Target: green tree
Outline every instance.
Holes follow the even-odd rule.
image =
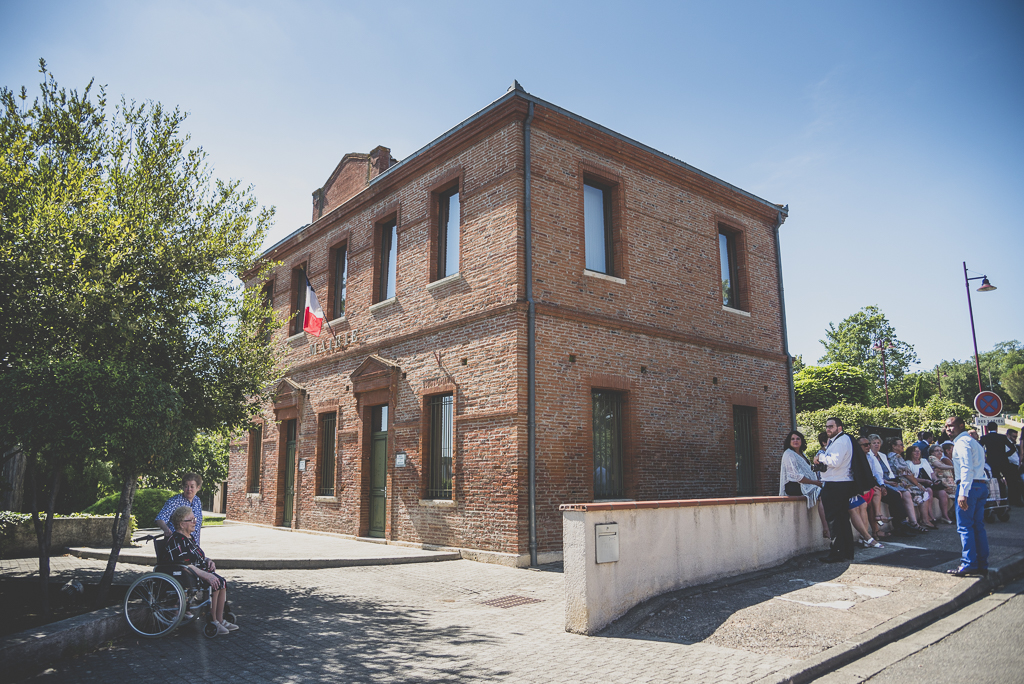
[[[889,387],[891,402],[891,406],[923,406],[934,396],[938,394],[937,378],[933,372],[920,371],[905,374],[901,379],[892,381]]]
[[[54,513],[62,482],[76,463],[82,463],[100,456],[104,448],[104,374],[100,364],[79,359],[65,359],[8,369],[0,377],[0,394],[8,399],[0,403],[0,432],[7,440],[17,443],[26,457],[26,492],[39,548],[39,577],[44,589],[41,593],[43,613],[49,613],[48,595],[49,561]],[[39,515],[43,510],[46,514],[42,520]]]
[[[121,506],[113,528],[113,547],[102,587],[112,578],[139,476],[169,473],[191,449],[195,431],[224,431],[244,426],[266,399],[277,372],[275,351],[267,344],[264,325],[281,325],[256,291],[246,291],[235,275],[254,268],[273,210],[259,210],[250,188],[212,178],[203,149],[191,146],[181,127],[186,115],[158,104],[122,101],[108,114],[103,90],[94,99],[90,83],[81,94],[60,88],[41,60],[41,95],[29,104],[23,87],[20,99],[6,88],[0,90],[0,141],[5,152],[0,158],[0,317],[11,324],[0,327],[0,347],[5,353],[0,373],[66,359],[100,364],[121,393],[112,395],[103,448],[121,489]],[[23,438],[16,425],[8,440],[20,444]],[[149,438],[149,432],[170,442],[167,448]],[[133,443],[131,432],[148,434]]]
[[[806,366],[801,354],[793,356],[792,365],[794,375],[804,369]]]
[[[873,379],[862,370],[845,363],[837,362],[824,366],[806,366],[798,373],[794,374],[794,388],[796,397],[797,411],[811,411],[828,407],[841,402],[856,404],[867,404]]]
[[[175,462],[170,469],[157,473],[144,475],[141,481],[142,486],[150,488],[180,489],[182,476],[190,472],[198,473],[203,479],[204,487],[224,481],[228,474],[228,462],[230,439],[228,432],[198,432],[188,453],[181,459]]]
[[[1002,379],[1002,385],[1015,403],[1019,404],[1024,403],[1024,362],[1013,366],[1004,373]]]
[[[912,345],[898,339],[895,329],[878,307],[871,305],[846,318],[837,326],[830,322],[825,339],[820,341],[826,349],[825,355],[818,360],[819,365],[842,362],[864,370],[875,380],[874,402],[884,402],[884,386],[887,381],[891,384],[902,379],[912,364],[920,362]],[[877,343],[884,347],[885,359],[883,364],[882,351],[874,348]]]

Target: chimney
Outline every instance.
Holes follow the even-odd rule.
[[[374,179],[389,169],[392,163],[392,160],[389,148],[382,146],[378,146],[369,153],[370,160],[369,175],[368,181]]]

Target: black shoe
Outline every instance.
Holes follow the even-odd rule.
[[[959,566],[959,568],[947,570],[947,574],[953,575],[958,577],[975,576],[986,577],[988,572],[987,569],[978,568],[974,568],[966,566]]]
[[[826,556],[819,558],[819,561],[823,563],[837,563],[847,561],[843,557],[836,555],[830,554]]]
[[[899,529],[907,533],[912,536],[921,535],[923,532],[919,531],[913,524],[908,521],[904,521],[899,524]]]

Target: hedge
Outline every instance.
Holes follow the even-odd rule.
[[[135,495],[132,508],[132,512],[140,527],[147,528],[155,527],[155,518],[162,508],[167,499],[178,493],[172,490],[164,489],[138,489]],[[103,498],[87,508],[83,512],[92,514],[113,515],[120,500],[120,492]]]
[[[826,420],[833,415],[843,421],[847,433],[857,435],[863,426],[868,425],[903,429],[904,442],[916,441],[918,431],[927,430],[937,434],[943,431],[945,420],[954,414],[968,421],[974,416],[972,408],[956,402],[935,397],[924,407],[873,408],[857,404],[840,403],[826,409],[797,413],[797,423],[808,439],[809,448],[812,452],[816,450],[816,435],[823,430]]]

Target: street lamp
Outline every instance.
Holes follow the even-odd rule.
[[[965,281],[965,285],[967,292],[972,333],[972,337],[974,348],[978,386],[979,392],[983,391],[981,379],[979,355],[978,352],[970,291],[970,281],[975,280],[981,280],[983,284],[976,290],[979,292],[989,292],[998,289],[990,283],[986,275],[974,277],[968,277],[968,270],[964,261],[963,263]]]
[[[883,364],[883,376],[886,398],[886,407],[889,408],[889,396],[887,380],[886,350],[894,348],[894,347],[889,340],[882,341],[880,338],[871,348],[881,353]]]

